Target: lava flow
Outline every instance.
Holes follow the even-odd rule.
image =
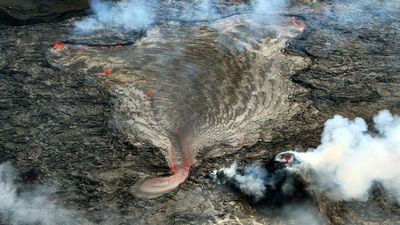
[[[299,90],[286,76],[305,67],[306,63],[301,57],[285,55],[282,50],[290,38],[300,34],[298,26],[305,23],[302,19],[292,16],[279,16],[284,23],[270,22],[261,22],[238,15],[208,23],[188,24],[169,23],[148,31],[146,35],[135,44],[122,46],[116,45],[112,48],[104,45],[90,46],[79,44],[70,44],[66,51],[49,51],[48,60],[52,65],[65,70],[79,70],[85,73],[96,73],[102,77],[108,77],[103,81],[114,81],[105,86],[118,93],[115,105],[114,117],[119,123],[130,140],[155,146],[163,152],[169,163],[173,176],[145,179],[136,183],[130,191],[137,197],[154,198],[173,190],[186,180],[195,160],[202,161],[197,158],[199,151],[215,146],[226,146],[218,153],[208,153],[214,155],[227,153],[256,142],[259,138],[261,130],[274,125],[274,121],[291,118],[299,108],[288,99]],[[288,66],[289,70],[281,70],[283,64]]]
[[[177,153],[171,149],[169,161],[171,171],[173,175],[166,177],[159,177],[149,178],[142,180],[138,182],[131,188],[131,192],[135,194],[135,196],[149,199],[158,197],[175,189],[182,183],[186,180],[189,175],[190,168],[193,164],[193,156],[189,154],[188,155],[189,151],[184,152],[180,161],[176,161],[176,158],[173,156]]]

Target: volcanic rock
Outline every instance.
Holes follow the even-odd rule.
[[[0,0],[0,24],[15,25],[19,25],[32,24],[42,22],[54,22],[54,20],[59,20],[79,15],[83,15],[85,11],[89,8],[89,4],[88,0],[74,0],[70,1],[56,0],[43,1],[37,0],[18,0],[14,1],[6,0]]]
[[[284,120],[278,120],[262,132],[263,140],[249,142],[241,148],[218,155],[225,146],[209,146],[198,156],[205,159],[191,171],[189,178],[180,188],[169,194],[153,200],[142,200],[130,194],[129,189],[138,179],[147,175],[166,175],[170,171],[161,150],[151,145],[135,146],[127,134],[120,130],[114,116],[116,94],[104,88],[104,84],[79,71],[60,69],[49,64],[45,56],[56,41],[71,40],[71,30],[75,19],[54,21],[87,9],[87,2],[61,3],[57,1],[47,1],[44,8],[21,1],[2,1],[0,13],[3,19],[0,35],[0,162],[10,161],[17,170],[18,177],[16,181],[22,185],[21,191],[29,191],[30,184],[54,186],[58,191],[48,189],[48,195],[60,205],[74,209],[94,224],[292,224],[297,222],[284,216],[264,213],[245,197],[212,182],[207,176],[211,171],[231,165],[235,159],[242,165],[272,160],[277,153],[300,146],[304,148],[317,146],[324,121],[337,113],[352,118],[358,116],[369,119],[381,109],[388,109],[395,113],[400,113],[400,39],[400,10],[379,10],[369,7],[351,12],[352,17],[342,15],[348,7],[347,3],[339,1],[324,1],[304,4],[294,2],[287,11],[306,20],[304,32],[289,42],[282,54],[297,58],[307,59],[306,67],[293,73],[287,73],[290,86],[298,87],[299,92],[290,97],[290,104],[298,105],[300,110]],[[367,202],[347,202],[331,200],[319,192],[311,191],[311,207],[331,224],[398,224],[400,208],[378,185]],[[6,224],[10,221],[0,216],[0,223]]]

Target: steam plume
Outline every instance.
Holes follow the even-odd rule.
[[[294,176],[291,176],[286,168],[281,168],[270,172],[264,167],[255,164],[241,168],[238,167],[237,162],[234,162],[229,168],[225,168],[212,172],[211,176],[220,183],[225,183],[230,184],[239,189],[241,193],[252,198],[256,202],[260,201],[268,195],[272,195],[275,200],[279,201],[280,198],[288,197],[292,195],[295,188],[293,182]]]
[[[274,218],[279,224],[284,223],[303,225],[318,225],[327,224],[326,218],[317,211],[301,184],[296,182],[295,174],[291,172],[289,168],[278,166],[271,170],[268,170],[262,166],[256,165],[247,166],[243,168],[238,167],[238,165],[235,161],[230,167],[221,169],[213,172],[211,176],[216,182],[234,186],[243,194],[252,198],[255,204],[254,206],[260,213],[265,215],[270,218]]]
[[[47,195],[43,193],[40,189],[46,189],[42,187],[32,191],[20,191],[20,187],[13,182],[14,170],[9,164],[0,164],[0,223],[6,223],[15,225],[24,224],[24,225],[31,224],[41,224],[45,225],[62,224],[68,225],[77,224],[89,224],[88,222],[81,218],[82,217],[72,210],[66,209],[56,204],[49,199]]]
[[[374,134],[369,133],[367,124],[363,119],[359,118],[351,120],[338,115],[327,121],[322,136],[322,144],[316,148],[304,153],[292,152],[301,163],[297,168],[310,169],[315,176],[311,178],[317,188],[324,190],[329,190],[331,197],[347,200],[367,200],[371,186],[376,182],[380,183],[400,202],[400,116],[394,116],[388,111],[381,111],[373,120],[376,129],[378,133]]]
[[[96,30],[114,27],[129,30],[137,30],[143,29],[147,27],[154,22],[156,14],[155,9],[156,4],[156,0],[125,0],[118,2],[104,2],[100,0],[91,0],[91,8],[94,14],[94,15],[76,23],[76,30],[79,32],[92,32]]]
[[[205,21],[218,19],[228,15],[250,13],[252,19],[261,20],[269,20],[273,18],[273,14],[287,6],[287,0],[254,0],[250,4],[242,3],[226,7],[221,11],[218,7],[218,0],[200,0],[192,2],[188,2],[170,1],[164,2],[156,0],[124,0],[117,2],[107,2],[100,0],[91,0],[91,9],[93,14],[85,19],[76,23],[75,28],[77,32],[86,33],[91,33],[95,31],[110,28],[116,28],[126,30],[140,30],[145,29],[162,19],[166,20],[183,21]],[[180,5],[178,8],[176,5]]]
[[[245,167],[242,171],[238,171],[237,162],[235,162],[228,168],[223,168],[218,171],[215,171],[214,174],[221,173],[227,177],[231,182],[245,194],[254,198],[255,202],[265,196],[264,195],[266,190],[267,178],[268,173],[265,169],[259,166],[253,166]]]

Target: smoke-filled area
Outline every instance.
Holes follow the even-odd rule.
[[[214,179],[217,179],[219,175],[225,176],[235,183],[233,184],[238,187],[243,193],[254,198],[255,201],[257,201],[264,197],[266,190],[266,185],[269,180],[268,178],[268,172],[263,167],[259,166],[252,166],[246,167],[242,170],[238,172],[238,166],[236,161],[228,168],[223,168],[217,171],[215,171],[211,174]]]
[[[358,118],[351,120],[338,115],[327,121],[325,125],[321,140],[321,145],[304,153],[300,153],[294,152],[295,156],[301,163],[293,169],[311,170],[311,176],[308,178],[314,187],[324,191],[330,196],[334,198],[348,200],[367,200],[371,188],[376,181],[382,184],[386,189],[390,193],[400,202],[400,167],[399,163],[400,157],[400,117],[393,115],[388,111],[382,111],[373,118],[374,128],[369,133],[367,123],[362,118]]]
[[[148,28],[152,25],[164,20],[181,21],[210,21],[237,14],[248,14],[252,19],[265,20],[276,20],[276,14],[282,13],[291,3],[287,0],[268,0],[240,1],[237,3],[225,5],[222,1],[214,0],[182,1],[182,2],[170,0],[166,1],[154,0],[125,0],[117,1],[91,0],[90,2],[92,15],[76,23],[75,30],[80,33],[90,33],[98,30],[114,28],[118,28],[124,30],[139,30]],[[379,19],[388,11],[394,12],[400,9],[400,2],[392,0],[373,0],[351,1],[336,0],[329,3],[333,6],[325,12],[326,16],[332,16],[339,17],[339,21],[357,26],[357,23],[364,23]]]
[[[296,177],[289,171],[285,167],[273,165],[272,167],[268,169],[261,165],[255,164],[243,167],[239,167],[236,161],[229,167],[214,171],[210,174],[212,179],[220,183],[227,183],[232,185],[245,195],[251,198],[255,202],[263,201],[267,197],[270,201],[273,197],[277,201],[281,201],[282,198],[293,196],[296,188]]]
[[[212,172],[210,176],[214,182],[230,187],[244,195],[259,212],[264,215],[273,218],[277,221],[283,221],[286,223],[302,225],[309,225],[326,224],[326,218],[321,216],[313,203],[311,198],[306,191],[306,188],[297,175],[280,164],[272,162],[265,166],[259,164],[255,164],[248,166],[240,167],[236,161],[229,167],[220,169]]]
[[[276,197],[280,195],[279,202],[285,205],[278,212],[284,216],[286,209],[291,208],[291,212],[300,215],[305,218],[314,218],[309,214],[295,209],[294,204],[289,200],[304,194],[302,190],[302,185],[308,194],[315,193],[323,194],[334,200],[359,201],[366,201],[375,184],[380,184],[400,203],[400,168],[399,164],[400,156],[400,117],[392,114],[386,110],[381,112],[373,118],[374,128],[369,130],[366,121],[361,118],[350,119],[337,115],[326,121],[320,144],[316,149],[310,149],[304,152],[289,151],[285,153],[294,155],[295,160],[287,163],[275,162],[275,164],[283,163],[269,171],[260,165],[255,165],[239,168],[236,162],[229,167],[211,173],[213,179],[218,182],[231,185],[256,202],[262,202],[266,205],[276,205]],[[302,184],[295,183],[297,177]],[[267,210],[275,210],[270,208]]]
[[[204,0],[189,2],[166,1],[152,0],[148,1],[142,0],[124,0],[115,2],[98,0],[91,0],[91,7],[92,15],[83,20],[76,23],[75,30],[80,33],[89,33],[103,29],[118,28],[124,30],[138,30],[145,29],[161,20],[166,20],[190,22],[191,21],[210,21],[237,14],[250,13],[252,18],[265,20],[268,14],[269,20],[273,20],[273,14],[287,6],[287,1],[270,0],[272,1],[257,0],[246,3],[241,2],[221,7],[222,2],[213,0]]]
[[[61,205],[54,202],[48,194],[55,190],[45,186],[38,186],[28,189],[26,185],[19,184],[14,182],[16,175],[15,169],[8,163],[4,163],[0,165],[0,224],[4,223],[16,225],[38,224],[49,225],[59,224],[61,225],[84,224],[89,224],[78,211],[66,208]]]
[[[125,0],[120,2],[104,2],[100,0],[91,0],[91,8],[94,14],[93,16],[86,19],[77,23],[76,26],[77,30],[82,32],[93,31],[98,29],[102,29],[109,26],[122,28],[127,29],[141,29],[145,28],[154,22],[155,16],[155,0],[149,1],[142,0],[136,1],[129,1]]]

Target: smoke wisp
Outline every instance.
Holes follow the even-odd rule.
[[[86,224],[90,224],[78,213],[72,210],[63,207],[50,200],[47,193],[48,189],[43,186],[41,187],[37,187],[35,190],[23,191],[23,187],[13,182],[13,178],[15,174],[14,168],[8,163],[0,164],[0,222],[15,225],[41,224],[46,225],[61,224],[59,225]]]
[[[168,1],[164,2],[156,0],[124,0],[116,2],[108,2],[100,0],[91,0],[91,7],[92,15],[80,21],[75,24],[75,31],[79,33],[90,33],[99,30],[114,28],[125,30],[141,30],[145,29],[161,20],[168,20],[188,22],[201,21],[209,21],[219,19],[231,15],[247,13],[249,17],[255,20],[272,20],[274,14],[283,9],[288,5],[288,1],[272,0],[268,1],[260,0],[256,0],[249,3],[238,3],[223,7],[219,7],[222,1],[214,0],[201,0],[190,2]]]
[[[217,170],[211,173],[212,178],[220,183],[229,184],[236,188],[245,195],[252,198],[255,203],[267,197],[271,201],[280,201],[282,198],[289,197],[294,193],[294,177],[289,174],[286,168],[278,168],[271,172],[264,167],[256,164],[239,168],[237,162],[234,162],[230,167]]]
[[[221,184],[227,185],[237,190],[246,196],[251,198],[252,205],[262,214],[277,221],[280,224],[290,224],[309,225],[326,224],[326,218],[318,212],[303,185],[295,174],[288,168],[279,163],[269,163],[264,167],[256,164],[243,167],[239,167],[236,161],[229,167],[220,169],[212,172],[211,178]]]
[[[381,183],[389,193],[393,194],[396,199],[400,202],[400,117],[393,115],[387,110],[381,112],[373,118],[374,126],[377,132],[368,132],[368,127],[366,122],[362,118],[358,118],[351,120],[337,115],[330,119],[325,124],[321,141],[321,145],[304,153],[292,152],[301,163],[293,168],[296,169],[308,169],[312,171],[311,181],[318,190],[325,190],[329,196],[337,199],[348,200],[368,200],[369,192],[375,182]]]
[[[255,201],[257,201],[262,198],[263,198],[266,191],[267,177],[268,173],[265,169],[259,166],[252,166],[246,167],[242,170],[238,170],[237,162],[235,162],[228,168],[223,168],[217,171],[213,171],[213,177],[217,177],[219,175],[226,176],[229,180],[231,182],[246,195],[254,198]]]
[[[155,21],[157,1],[155,0],[125,0],[118,2],[106,2],[99,0],[91,0],[91,10],[93,11],[93,15],[75,24],[76,31],[86,33],[90,33],[98,30],[110,28],[118,28],[126,30],[139,30],[147,27]]]

